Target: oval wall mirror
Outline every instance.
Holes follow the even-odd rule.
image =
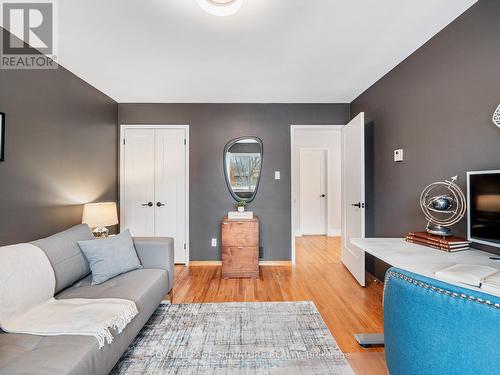
[[[257,192],[260,180],[262,167],[263,153],[263,144],[260,138],[248,136],[250,137],[242,137],[234,139],[227,143],[224,149],[224,154],[223,158],[225,179],[229,190],[233,198],[237,201],[243,201],[250,202],[254,200]]]

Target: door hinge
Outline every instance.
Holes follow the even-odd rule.
[[[123,140],[123,145],[127,144],[126,143],[125,137]]]
[[[187,143],[186,139],[184,139],[184,145],[188,144]]]
[[[188,245],[184,244],[184,250],[187,250],[187,246]]]

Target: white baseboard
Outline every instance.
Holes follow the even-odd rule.
[[[341,236],[341,229],[332,229],[328,230],[328,236],[336,237]]]
[[[332,229],[328,230],[327,234],[325,234],[328,236],[337,237],[341,236],[341,229]],[[295,233],[295,237],[302,237],[303,235],[303,233],[299,231],[296,231]],[[318,234],[311,233],[306,234],[309,235],[325,235],[324,233],[316,233]]]
[[[188,265],[188,266],[192,267],[203,266],[220,266],[222,265],[222,261],[190,261]],[[264,266],[291,266],[291,261],[288,260],[284,261],[273,261],[259,260],[259,265]]]

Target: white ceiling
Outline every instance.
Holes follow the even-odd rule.
[[[315,103],[350,102],[473,4],[473,0],[247,0],[238,14],[228,17],[215,17],[204,12],[194,0],[60,0],[58,4],[59,20],[59,62],[80,77],[119,102],[180,102]]]

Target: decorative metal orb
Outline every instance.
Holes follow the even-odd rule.
[[[465,216],[466,210],[466,199],[464,194],[460,188],[455,182],[457,179],[457,175],[448,180],[433,183],[427,186],[422,192],[420,199],[420,205],[428,222],[426,230],[432,234],[443,236],[447,236],[451,235],[451,230],[447,228],[457,223]]]
[[[431,199],[431,204],[434,209],[438,211],[445,211],[450,209],[453,206],[454,198],[448,195],[443,195],[445,196],[437,196]]]

